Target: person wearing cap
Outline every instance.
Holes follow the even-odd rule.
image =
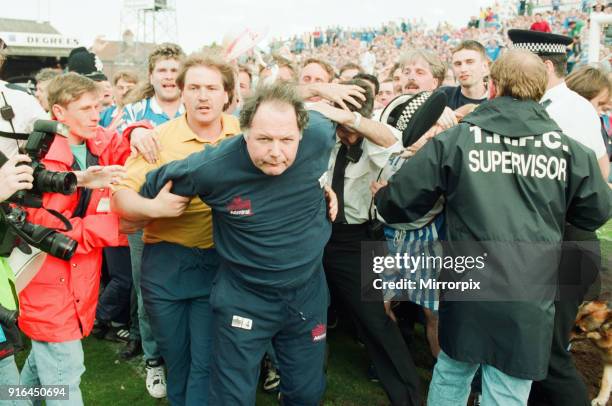
[[[572,42],[571,38],[562,35],[541,33],[524,30],[509,30],[508,35],[515,48],[526,49],[536,54],[544,61],[548,74],[547,89],[541,100],[548,114],[559,126],[567,136],[581,143],[595,155],[600,168],[591,176],[601,176],[607,180],[609,172],[607,151],[601,135],[600,121],[597,112],[590,102],[568,88],[564,80],[566,72],[566,47]],[[565,250],[560,267],[560,276],[561,280],[574,285],[583,285],[582,293],[574,294],[560,293],[560,298],[555,304],[555,321],[548,375],[545,380],[533,383],[532,400],[557,405],[585,405],[589,403],[586,388],[576,369],[569,350],[569,336],[580,304],[585,293],[598,271],[580,259],[589,257],[592,253]],[[598,241],[596,234],[592,231],[583,230],[571,224],[566,224],[564,236],[564,241]],[[582,283],[576,283],[573,275],[581,274]]]
[[[537,54],[543,60],[547,67],[548,77],[547,90],[541,101],[545,106],[548,113],[564,131],[567,135],[582,143],[594,152],[598,160],[603,177],[607,180],[609,171],[605,145],[600,134],[600,122],[596,111],[589,101],[567,87],[564,78],[566,74],[567,65],[566,49],[572,42],[571,38],[563,35],[543,33],[525,30],[512,29],[508,31],[508,35],[515,48],[526,49]]]
[[[101,61],[95,53],[89,51],[84,47],[79,47],[72,50],[68,56],[67,69],[70,72],[74,72],[85,76],[93,80],[98,84],[100,96],[100,103],[103,108],[109,107],[113,104],[112,91],[112,86],[108,80],[107,76],[103,72],[103,65]]]
[[[318,111],[337,124],[335,145],[330,156],[326,180],[338,197],[338,213],[333,223],[331,236],[325,248],[323,261],[326,277],[332,293],[337,294],[355,321],[362,341],[365,345],[374,370],[392,405],[420,405],[419,379],[411,356],[397,324],[383,304],[382,293],[370,300],[362,298],[361,242],[383,239],[381,225],[370,212],[372,201],[370,186],[393,153],[401,151],[400,133],[388,125],[370,119],[373,107],[373,92],[370,85],[362,79],[354,79],[341,84],[358,86],[365,89],[365,98],[360,108],[350,105],[348,110],[338,108],[325,103],[312,104],[309,108]]]
[[[466,404],[470,390],[470,383],[478,367],[482,366],[483,384],[482,404],[514,406],[526,405],[533,380],[543,379],[547,374],[554,313],[555,283],[541,284],[543,274],[554,282],[560,255],[542,255],[540,248],[530,250],[536,243],[551,244],[553,250],[561,241],[565,220],[587,229],[594,230],[606,222],[612,212],[612,192],[600,176],[591,176],[598,169],[594,155],[586,148],[563,133],[538,102],[546,90],[547,70],[543,62],[525,50],[511,50],[499,58],[491,67],[493,99],[484,103],[457,126],[436,136],[400,168],[385,187],[377,191],[375,199],[378,211],[388,223],[411,222],[423,216],[441,196],[445,197],[446,235],[448,242],[472,242],[482,255],[483,243],[492,242],[503,248],[505,244],[520,243],[513,252],[503,249],[487,252],[493,258],[485,263],[482,276],[501,282],[502,290],[480,292],[476,288],[456,300],[440,300],[440,351],[429,390],[428,404],[439,406]],[[538,285],[527,299],[521,299],[525,287]],[[451,265],[447,276],[463,275]],[[464,277],[479,277],[474,272]]]

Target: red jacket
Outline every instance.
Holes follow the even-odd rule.
[[[551,29],[549,25],[546,21],[543,20],[539,22],[535,22],[531,25],[530,30],[535,31],[550,33]]]
[[[77,251],[68,262],[48,255],[41,269],[28,285],[19,293],[19,304],[20,310],[19,327],[31,339],[48,342],[61,342],[79,339],[89,334],[93,326],[98,295],[103,247],[123,245],[127,245],[125,237],[119,233],[119,219],[117,215],[108,211],[108,200],[101,203],[101,199],[110,199],[109,189],[92,189],[91,198],[83,218],[73,217],[83,190],[79,188],[77,192],[68,196],[55,193],[46,193],[43,197],[43,207],[56,210],[70,220],[72,230],[64,233],[78,242]],[[99,165],[124,164],[130,153],[129,139],[99,127],[95,137],[87,141],[87,148],[91,154],[98,157]],[[67,138],[56,136],[43,162],[48,170],[61,171],[71,171],[74,160]],[[28,221],[48,227],[64,228],[61,222],[43,209],[28,209]]]

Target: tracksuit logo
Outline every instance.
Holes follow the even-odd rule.
[[[311,333],[313,342],[317,342],[320,341],[325,340],[326,336],[326,325],[324,324],[318,324],[312,329]]]
[[[231,215],[240,216],[250,216],[254,213],[252,213],[251,203],[250,199],[242,200],[241,196],[236,196],[238,197],[234,197],[227,207],[228,211]]]

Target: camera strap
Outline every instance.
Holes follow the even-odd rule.
[[[57,211],[53,209],[48,209],[43,207],[46,211],[55,217],[63,223],[65,229],[55,229],[58,231],[64,232],[68,232],[72,230],[73,228],[70,222],[67,218]]]
[[[15,129],[12,120],[14,119],[15,115],[13,108],[8,103],[4,94],[4,92],[0,92],[2,96],[4,104],[4,106],[0,108],[0,115],[4,120],[8,121],[10,125],[13,132],[14,133],[15,133]]]
[[[12,133],[8,132],[0,131],[0,137],[13,139],[18,140],[27,140],[29,136],[29,134],[25,133]]]

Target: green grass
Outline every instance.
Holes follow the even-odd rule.
[[[83,342],[86,370],[82,378],[81,388],[85,404],[105,406],[169,405],[166,399],[156,400],[150,397],[146,390],[144,380],[144,364],[141,358],[123,362],[118,355],[123,345],[88,337]],[[341,328],[328,331],[330,348],[329,365],[327,375],[327,388],[324,405],[329,406],[371,406],[388,405],[387,397],[379,385],[368,380],[366,374],[368,359],[365,351],[349,333]],[[425,342],[422,328],[417,326],[415,342],[411,350],[419,371],[424,389],[431,376],[431,369],[433,362]],[[257,406],[277,406],[276,397],[259,390],[257,394]],[[18,354],[17,362],[20,369],[28,351]]]
[[[85,356],[86,371],[83,376],[81,386],[85,404],[90,405],[110,406],[168,405],[167,400],[155,400],[148,395],[144,382],[144,364],[141,358],[126,362],[119,359],[118,354],[123,345],[95,339],[90,337],[83,341]],[[327,389],[324,402],[324,406],[371,406],[388,405],[387,397],[380,386],[369,381],[366,376],[368,361],[366,352],[346,329],[341,328],[328,331],[328,337],[330,348],[329,365],[327,375]],[[423,397],[430,381],[433,361],[426,343],[422,327],[418,325],[415,331],[415,338],[410,349],[421,378]],[[612,250],[612,220],[598,231],[608,278],[604,277],[605,283],[610,281]],[[274,396],[257,391],[257,406],[272,406],[277,404]],[[28,350],[17,355],[17,363],[21,368]]]

